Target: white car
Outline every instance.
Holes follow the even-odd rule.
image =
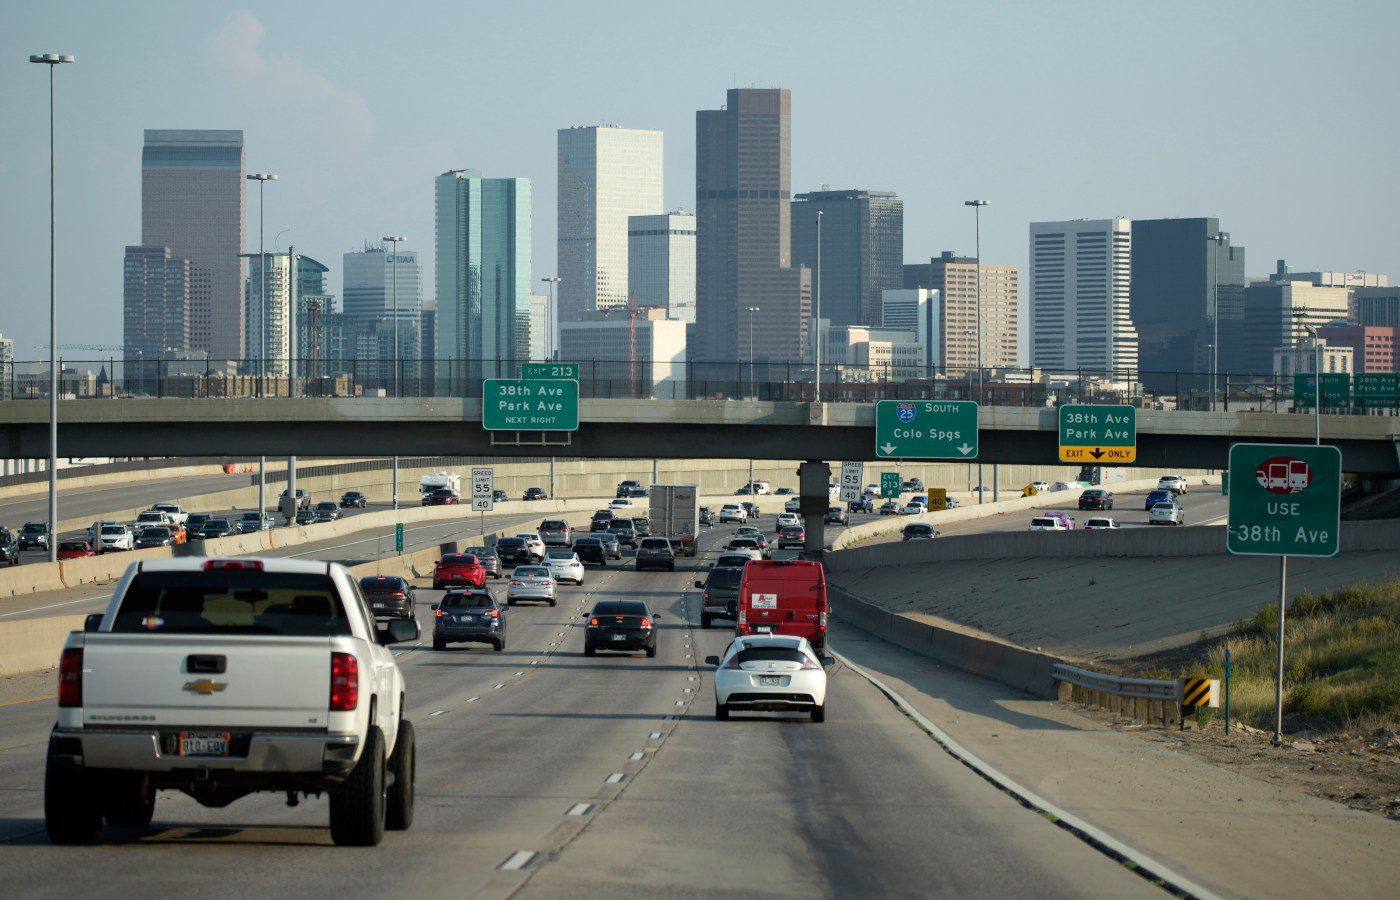
[[[742,507],[736,504],[725,504],[721,509],[719,516],[719,520],[720,524],[733,523],[746,523],[748,516],[747,511]]]
[[[1185,478],[1179,475],[1168,474],[1161,477],[1158,482],[1157,489],[1162,490],[1169,490],[1176,495],[1183,495],[1187,493],[1187,482]]]
[[[538,532],[528,532],[514,535],[515,537],[524,541],[528,551],[534,559],[540,560],[544,558],[546,554],[546,546],[542,538]]]
[[[1083,526],[1084,530],[1103,530],[1118,529],[1119,527],[1114,519],[1106,517],[1092,517],[1087,520]]]
[[[1150,525],[1164,524],[1173,525],[1185,525],[1184,511],[1181,506],[1175,503],[1161,502],[1154,505],[1149,512],[1148,521]]]
[[[764,556],[762,547],[754,537],[736,537],[729,542],[724,551],[726,555],[735,555],[744,554],[749,555],[752,560],[762,560]]]
[[[902,509],[902,514],[907,515],[922,515],[928,512],[926,498],[921,496],[912,498]]]
[[[1065,531],[1069,530],[1063,521],[1057,517],[1043,516],[1032,517],[1028,530],[1033,532],[1038,531]]]
[[[1049,482],[1036,480],[1030,483],[1030,486],[1034,488],[1037,493],[1049,492],[1050,486]]]
[[[946,496],[945,500],[947,509],[960,508],[961,505],[959,500],[955,497],[951,496]]]
[[[183,507],[176,503],[172,502],[163,502],[153,504],[149,510],[164,512],[168,515],[172,523],[181,525],[185,525],[188,519],[189,514]]]
[[[546,601],[550,607],[556,606],[556,582],[547,567],[542,565],[516,566],[507,587],[507,604],[512,605],[523,600]]]
[[[784,512],[796,513],[800,513],[800,498],[795,497],[785,502],[784,507]]]
[[[166,526],[175,524],[167,513],[153,509],[138,514],[133,524],[133,528],[136,530],[151,526]]]
[[[786,525],[802,526],[801,518],[797,513],[791,512],[784,512],[777,515],[776,526],[779,530]]]
[[[825,721],[827,677],[822,661],[805,638],[780,635],[752,635],[734,638],[722,657],[708,657],[707,662],[717,667],[714,674],[716,707],[715,719],[723,721],[736,711],[781,711],[808,712],[813,722]]]
[[[863,490],[863,496],[878,497],[880,494],[880,489],[878,485],[872,483],[865,486]]]
[[[617,498],[609,502],[609,508],[613,510],[624,509],[632,509],[636,508],[636,504],[629,498]]]
[[[546,552],[544,564],[553,578],[558,582],[568,581],[581,586],[584,582],[584,566],[577,554],[570,549],[564,548],[552,548]]]
[[[100,527],[100,534],[96,545],[97,553],[116,551],[128,551],[134,549],[135,543],[135,535],[131,528],[121,523],[103,523]]]
[[[1059,492],[1068,491],[1073,489],[1071,485],[1065,482],[1057,482],[1049,487],[1049,492]]]

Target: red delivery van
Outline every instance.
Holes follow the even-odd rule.
[[[828,613],[828,604],[823,564],[815,561],[787,560],[754,560],[745,566],[738,607],[737,635],[772,633],[806,638],[820,655],[824,650]]]

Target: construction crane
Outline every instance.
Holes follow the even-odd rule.
[[[650,305],[636,306],[635,301],[635,295],[629,292],[628,305],[625,309],[628,318],[629,330],[629,374],[630,388],[636,398],[641,396],[638,381],[637,325],[638,318],[646,315],[650,310],[664,308],[658,305]]]

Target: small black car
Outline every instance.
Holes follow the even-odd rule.
[[[585,565],[592,564],[605,567],[607,563],[607,554],[602,542],[599,538],[593,537],[591,538],[581,538],[574,543],[572,549]]]
[[[599,532],[608,530],[609,524],[615,517],[613,511],[604,509],[606,510],[599,510],[593,514],[590,524],[590,532]]]
[[[505,490],[497,489],[493,491],[493,503],[509,502],[509,496]]]
[[[660,617],[651,612],[646,602],[627,600],[607,600],[596,603],[591,613],[583,614],[588,622],[585,634],[584,651],[585,656],[594,657],[598,650],[644,650],[648,658],[655,658],[657,651],[656,623]]]
[[[523,500],[528,501],[546,500],[548,497],[546,493],[542,488],[536,487],[531,487],[526,490],[523,495]]]
[[[445,650],[447,644],[470,642],[491,644],[493,651],[499,652],[505,650],[508,611],[486,589],[453,590],[444,595],[440,603],[434,605],[435,619],[433,634],[433,650],[438,651]]]
[[[339,500],[340,507],[345,508],[366,508],[367,504],[367,498],[362,492],[356,491],[346,491]]]
[[[414,606],[416,598],[413,589],[406,579],[396,576],[377,575],[360,578],[359,585],[376,618],[414,618]]]
[[[499,538],[495,546],[496,553],[503,567],[533,564],[534,560],[529,548],[525,541],[519,537]]]
[[[667,538],[657,537],[649,537],[641,540],[636,555],[636,569],[640,571],[646,568],[663,568],[671,571],[675,571],[675,554],[670,542]]]
[[[0,562],[7,563],[12,566],[19,564],[19,550],[18,541],[12,533],[6,529],[0,529]]]
[[[231,522],[226,519],[210,519],[201,526],[198,532],[192,532],[188,535],[190,540],[201,540],[228,536],[236,533]]]
[[[46,523],[38,522],[27,522],[21,529],[17,537],[18,549],[22,550],[34,548],[48,548],[48,529]]]
[[[624,544],[634,549],[637,549],[637,536],[635,527],[629,519],[614,518],[609,524],[607,531],[615,537],[620,544]]]
[[[1113,494],[1105,489],[1092,488],[1082,492],[1078,500],[1078,510],[1113,510]]]

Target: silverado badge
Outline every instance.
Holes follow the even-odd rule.
[[[226,689],[227,683],[216,682],[207,678],[186,682],[182,689],[207,696],[217,692],[221,692]]]

